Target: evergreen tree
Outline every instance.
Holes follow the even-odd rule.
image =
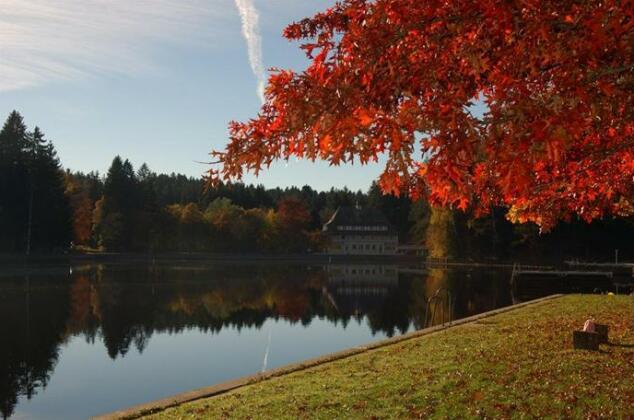
[[[409,218],[412,202],[410,198],[405,195],[397,196],[390,194],[384,194],[376,182],[373,182],[367,195],[368,206],[378,209],[397,230],[401,241],[406,241],[412,224]]]
[[[0,233],[0,249],[5,252],[19,252],[25,250],[26,242],[26,230],[28,207],[28,174],[25,159],[25,153],[27,138],[27,128],[22,117],[17,111],[13,111],[7,119],[0,133]]]
[[[0,158],[3,163],[17,164],[26,148],[27,138],[27,128],[22,117],[18,112],[14,110],[10,114],[4,124],[1,132],[0,133]]]
[[[136,203],[135,195],[136,177],[132,165],[127,159],[124,163],[120,156],[115,156],[109,170],[104,185],[104,193],[102,199],[98,201],[95,211],[95,231],[99,246],[109,250],[123,251],[130,249],[131,235],[131,216]]]
[[[431,209],[428,203],[423,200],[416,200],[412,205],[408,218],[411,225],[410,231],[408,233],[411,243],[418,245],[426,244],[426,235],[429,225],[431,213]]]
[[[68,248],[72,235],[71,210],[68,198],[65,194],[65,188],[62,168],[52,143],[46,140],[42,131],[37,126],[28,137],[27,147],[30,185],[29,190],[29,212],[27,230],[27,244],[32,250],[43,251]]]
[[[6,252],[14,252],[30,254],[31,251],[48,251],[66,247],[70,244],[71,230],[70,209],[64,186],[63,173],[53,145],[45,139],[43,132],[37,126],[33,132],[28,132],[22,116],[14,110],[9,116],[0,133],[0,229],[3,233],[0,243],[0,249]]]
[[[133,212],[133,233],[131,248],[139,250],[154,250],[160,246],[159,240],[165,227],[161,225],[159,218],[160,209],[157,203],[157,199],[155,189],[156,174],[150,169],[146,163],[142,163],[136,174],[136,185],[134,195],[136,199],[136,206]]]
[[[103,197],[96,203],[94,220],[96,237],[98,245],[108,250],[123,251],[139,251],[157,248],[156,242],[163,228],[158,221],[158,208],[153,186],[156,176],[150,170],[146,164],[142,165],[137,175],[129,160],[124,160],[119,156],[115,156],[107,175],[104,185]]]

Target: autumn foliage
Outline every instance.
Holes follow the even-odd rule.
[[[287,27],[284,34],[289,40],[299,40],[311,63],[305,71],[273,70],[266,92],[266,101],[257,118],[244,123],[234,122],[230,124],[230,141],[223,152],[212,152],[221,165],[210,170],[211,181],[240,179],[245,171],[257,173],[275,160],[293,157],[325,160],[333,164],[377,161],[380,155],[388,155],[380,183],[383,191],[427,197],[433,204],[485,213],[495,206],[509,207],[509,218],[514,221],[534,221],[546,229],[575,214],[588,221],[610,214],[632,214],[634,201],[634,2],[611,0],[535,0],[513,1],[485,0],[344,0],[322,13]]]

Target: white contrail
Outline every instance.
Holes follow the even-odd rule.
[[[242,32],[244,37],[247,42],[249,60],[251,68],[258,81],[257,94],[263,104],[264,102],[264,91],[266,76],[265,68],[263,64],[262,41],[259,29],[259,17],[258,12],[252,0],[234,0],[240,14],[242,23]]]
[[[268,338],[267,346],[266,346],[264,358],[261,372],[265,372],[267,368],[268,362],[268,358],[270,350],[271,342],[271,331],[269,331]]]

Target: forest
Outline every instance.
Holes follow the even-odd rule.
[[[345,188],[319,192],[309,186],[268,189],[261,185],[209,183],[202,177],[155,173],[145,163],[135,169],[129,160],[119,156],[114,157],[106,174],[77,172],[63,167],[52,143],[38,126],[30,131],[21,115],[15,110],[7,117],[0,135],[0,252],[10,254],[56,253],[92,251],[127,252],[301,253],[319,252],[325,249],[328,238],[322,234],[321,227],[340,206],[357,206],[378,208],[398,230],[400,243],[425,244],[429,257],[474,260],[511,260],[533,261],[544,259],[576,258],[594,260],[613,258],[615,249],[620,249],[621,258],[633,258],[630,241],[634,230],[634,218],[606,216],[589,224],[574,215],[544,234],[535,223],[510,223],[507,208],[497,207],[482,217],[476,217],[473,212],[432,206],[424,199],[413,200],[407,196],[384,194],[375,182],[367,191],[352,191]]]

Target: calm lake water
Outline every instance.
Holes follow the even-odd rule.
[[[158,265],[140,266],[94,265],[59,269],[50,274],[0,278],[0,411],[4,417],[38,419],[76,419],[104,413],[354,346],[401,334],[422,327],[468,316],[559,291],[557,285],[519,287],[510,285],[510,270],[474,270],[414,269],[388,265],[359,264],[322,266],[224,265]],[[428,299],[439,290],[438,297],[427,306]]]

